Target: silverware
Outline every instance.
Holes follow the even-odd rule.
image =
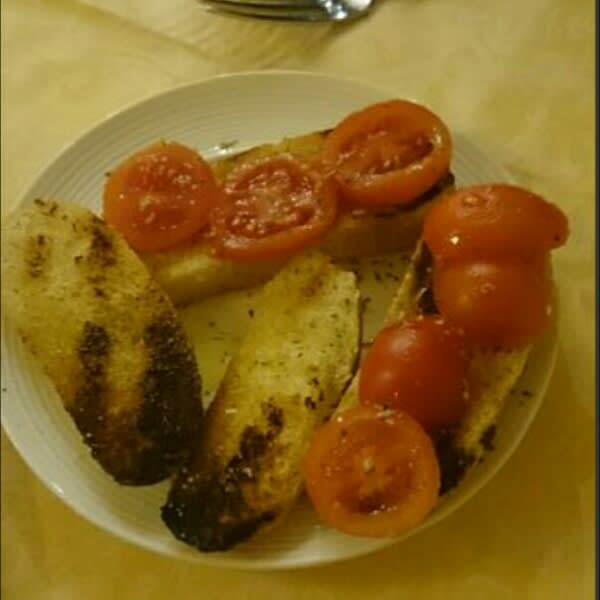
[[[342,21],[356,18],[367,15],[376,0],[199,0],[200,4],[211,11],[243,16],[265,19],[295,21]]]

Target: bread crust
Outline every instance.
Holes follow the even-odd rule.
[[[88,210],[71,204],[38,200],[29,208],[10,217],[2,228],[2,307],[7,317],[54,386],[94,457],[118,483],[135,485],[150,484],[166,478],[186,457],[192,440],[197,436],[202,419],[201,384],[194,353],[170,300],[119,234]]]
[[[314,432],[333,413],[355,368],[359,339],[359,294],[354,275],[335,266],[322,254],[310,253],[295,258],[265,286],[248,331],[228,367],[215,399],[207,411],[203,435],[196,446],[191,461],[178,474],[162,512],[163,520],[177,538],[204,551],[226,550],[286,514],[296,501],[302,486],[301,465]]]

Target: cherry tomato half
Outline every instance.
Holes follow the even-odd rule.
[[[193,150],[177,143],[160,142],[138,152],[126,160],[113,171],[106,182],[103,201],[103,211],[105,220],[121,232],[132,247],[141,251],[157,251],[175,246],[185,241],[207,225],[212,208],[219,200],[221,194],[208,164]]]
[[[418,423],[405,413],[358,405],[340,414],[327,423],[314,435],[304,463],[304,470],[306,489],[314,507],[325,523],[339,530],[352,535],[372,537],[384,537],[397,535],[419,524],[436,504],[440,486],[440,470],[432,441]]]
[[[449,169],[452,147],[450,133],[439,117],[423,106],[404,100],[393,100],[373,105],[350,115],[339,123],[326,139],[323,151],[323,159],[335,172],[340,185],[342,199],[353,205],[366,206],[410,203],[431,188]]]
[[[435,302],[440,312],[450,322],[462,328],[469,339],[479,344],[510,349],[530,343],[543,333],[551,313],[551,285],[549,279],[540,267],[543,261],[527,262],[520,261],[496,263],[481,260],[448,264],[434,269],[433,281]]]
[[[408,413],[430,432],[455,425],[464,414],[465,408],[467,365],[464,337],[457,329],[449,326],[440,315],[414,317],[384,329],[378,334],[361,367],[359,383],[359,395],[361,403],[392,407]]]
[[[429,210],[425,219],[423,237],[429,249],[436,258],[446,260],[512,258],[517,257],[530,257],[557,248],[565,243],[569,234],[567,218],[559,208],[527,190],[511,185],[499,184],[477,186],[461,189],[444,197]]]
[[[243,165],[230,174],[225,183],[225,199],[215,210],[213,217],[214,232],[213,243],[218,255],[237,260],[247,260],[276,257],[304,248],[325,235],[334,223],[337,213],[337,190],[333,181],[325,179],[302,165],[291,156],[278,156]]]

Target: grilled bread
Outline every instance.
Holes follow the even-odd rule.
[[[500,351],[475,346],[471,348],[469,359],[469,381],[471,390],[478,390],[469,397],[468,409],[458,428],[453,431],[442,432],[435,441],[442,474],[441,493],[446,492],[457,484],[469,466],[482,458],[490,443],[490,437],[502,408],[522,373],[531,350],[530,346],[511,351]],[[419,241],[401,284],[387,312],[384,326],[399,322],[411,315],[437,313],[430,280],[432,259],[425,245]],[[358,389],[359,373],[357,373],[336,410],[342,411],[358,403]]]
[[[264,287],[251,324],[228,368],[214,400],[206,414],[203,431],[190,462],[178,474],[162,512],[163,520],[177,538],[204,551],[226,550],[287,512],[299,495],[302,485],[301,464],[313,433],[334,411],[353,372],[358,352],[359,336],[359,294],[353,274],[332,265],[329,259],[319,253],[310,253],[295,258]]]
[[[260,284],[272,277],[288,260],[283,258],[245,262],[233,261],[214,256],[206,242],[191,242],[184,246],[160,252],[140,254],[142,258],[176,305],[184,305],[208,296]],[[390,207],[371,212],[359,211],[348,212],[340,216],[333,229],[314,247],[338,260],[412,249],[420,235],[425,212],[434,200],[442,194],[454,188],[454,177],[450,173],[410,206]],[[222,181],[233,168],[247,161],[287,153],[308,159],[318,153],[328,132],[319,132],[287,139],[278,144],[266,144],[228,158],[213,161],[211,165],[217,179]]]
[[[201,385],[194,354],[170,300],[151,277],[147,269],[118,233],[90,212],[74,205],[37,200],[32,207],[9,218],[2,230],[2,306],[7,316],[54,385],[94,457],[115,480],[124,484],[151,484],[166,478],[185,458],[192,440],[197,437],[202,416]]]

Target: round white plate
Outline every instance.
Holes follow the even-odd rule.
[[[306,500],[301,501],[283,524],[228,552],[219,554],[202,554],[176,541],[160,520],[160,508],[167,492],[167,482],[143,489],[117,486],[93,461],[50,383],[43,377],[9,325],[2,320],[2,423],[10,439],[38,477],[74,510],[97,525],[129,541],[159,553],[210,564],[259,569],[291,568],[337,561],[371,552],[397,541],[351,538],[321,526]],[[22,200],[21,206],[40,196],[77,202],[98,212],[105,173],[135,150],[160,138],[170,138],[195,147],[208,157],[217,154],[224,143],[236,142],[235,150],[297,134],[330,127],[349,112],[394,95],[359,83],[313,74],[293,72],[264,72],[225,76],[178,88],[144,101],[111,116],[69,146],[43,172]],[[422,526],[408,533],[412,535],[455,510],[487,482],[512,453],[524,435],[539,406],[554,363],[556,333],[554,329],[535,348],[518,388],[535,391],[533,396],[511,398],[498,425],[495,451],[473,469],[457,489],[447,495]],[[456,132],[453,170],[460,185],[509,179],[507,172]]]

